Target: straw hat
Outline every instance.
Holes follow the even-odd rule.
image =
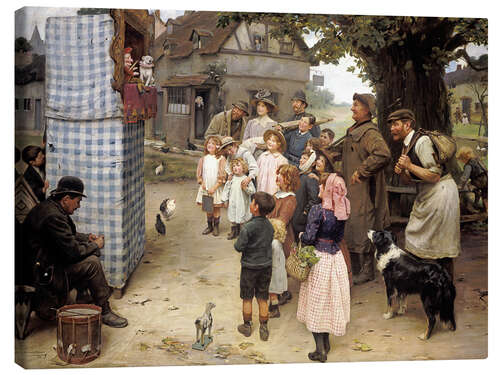
[[[251,105],[256,106],[258,102],[263,102],[269,104],[273,108],[270,112],[275,112],[278,110],[278,106],[273,102],[271,93],[267,90],[265,89],[261,89],[255,94],[254,99],[251,100]]]
[[[283,152],[286,150],[287,146],[286,140],[285,139],[282,133],[276,130],[272,129],[269,129],[265,131],[263,137],[265,142],[267,142],[267,141],[271,135],[273,135],[277,136],[280,141],[281,145],[281,152]]]

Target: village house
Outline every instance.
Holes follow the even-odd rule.
[[[31,130],[41,132],[44,128],[45,87],[45,46],[41,38],[36,25],[29,43],[32,48],[30,51],[16,51],[15,56],[15,130]]]
[[[225,109],[231,109],[231,104],[239,100],[249,102],[259,88],[264,88],[270,91],[280,110],[271,116],[278,121],[286,120],[292,113],[290,101],[296,91],[304,88],[309,79],[310,64],[307,54],[308,47],[301,38],[285,38],[278,40],[270,37],[271,24],[262,24],[232,23],[225,28],[216,28],[218,16],[217,12],[198,12],[186,11],[183,16],[161,23],[156,13],[156,24],[164,30],[154,43],[155,74],[158,90],[158,114],[145,133],[147,137],[162,138],[166,136],[168,143],[185,147],[188,138],[194,141],[203,139],[204,133],[213,115]],[[251,108],[250,118],[255,116],[255,108]]]
[[[481,94],[483,97],[483,103],[485,106],[485,111],[487,114],[487,98],[488,90],[487,71],[477,71],[468,66],[464,67],[458,63],[456,70],[446,74],[444,80],[449,90],[453,95],[454,101],[451,105],[452,114],[455,114],[457,107],[461,113],[467,114],[469,121],[473,120],[480,121],[482,113],[480,98]],[[482,58],[486,61],[487,65],[487,59]]]

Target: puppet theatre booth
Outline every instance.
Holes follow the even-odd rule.
[[[55,188],[59,179],[66,175],[78,176],[84,181],[86,197],[72,217],[79,232],[105,235],[105,245],[101,252],[101,259],[109,286],[115,287],[115,297],[120,298],[127,281],[144,254],[145,238],[144,138],[144,120],[148,119],[146,110],[141,117],[136,110],[134,119],[124,117],[123,77],[123,56],[113,56],[113,50],[122,52],[125,44],[124,15],[118,22],[108,14],[48,18],[46,25],[46,109],[47,137],[46,170],[51,189]]]

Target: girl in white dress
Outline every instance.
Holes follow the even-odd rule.
[[[219,236],[220,209],[223,205],[222,198],[223,187],[225,180],[225,158],[218,153],[221,143],[219,136],[211,136],[206,139],[204,149],[205,154],[199,161],[197,171],[197,180],[200,185],[197,196],[196,201],[201,206],[204,194],[213,197],[213,212],[207,212],[207,228],[201,233],[204,235],[211,233],[215,236]]]
[[[229,240],[236,238],[239,234],[240,230],[240,225],[246,222],[252,218],[252,215],[250,211],[250,196],[256,192],[253,182],[249,182],[246,188],[242,188],[242,182],[247,178],[248,170],[248,166],[246,162],[243,158],[236,158],[230,161],[230,167],[233,175],[231,180],[227,181],[224,187],[222,199],[228,208],[228,218],[231,223],[231,231],[227,238]]]

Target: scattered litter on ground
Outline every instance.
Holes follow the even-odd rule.
[[[294,352],[300,352],[304,349],[297,347],[293,347],[292,350]]]
[[[216,328],[215,333],[221,333],[225,331],[225,328],[223,327],[217,329]]]
[[[163,339],[162,340],[163,345],[158,346],[159,349],[165,350],[170,353],[179,354],[183,356],[187,356],[188,354],[186,351],[186,345],[172,337],[167,337]]]
[[[136,335],[141,334],[143,334],[147,331],[140,329],[136,331]]]
[[[158,289],[160,289],[160,286],[157,286],[153,288],[153,290]]]
[[[272,362],[265,359],[265,356],[261,353],[257,351],[253,351],[249,354],[244,356],[255,361],[256,363],[267,364],[271,364]]]
[[[167,297],[162,300],[164,301],[169,301],[171,300]]]
[[[179,270],[183,272],[191,272],[191,270],[189,269],[180,268]]]
[[[249,347],[254,345],[253,343],[249,342],[243,342],[238,345],[241,350],[245,350]]]
[[[355,343],[352,347],[352,350],[357,351],[367,352],[373,350],[368,344],[360,342],[359,340],[355,339],[354,342]]]
[[[151,262],[152,261],[146,260],[142,263],[147,264],[153,263]]]
[[[172,311],[176,310],[179,310],[179,307],[172,305],[168,307],[168,310]]]
[[[217,358],[225,359],[230,355],[237,354],[240,352],[230,344],[221,344],[216,348],[214,357]]]
[[[144,343],[140,343],[139,349],[141,350],[139,351],[144,351],[151,350],[151,347],[148,345]]]
[[[369,333],[374,332],[376,331],[373,329],[368,329],[367,332],[371,332]]]
[[[147,298],[146,300],[140,301],[134,301],[128,300],[128,303],[131,304],[141,304],[143,307],[145,304],[145,303],[153,301],[151,299]]]

